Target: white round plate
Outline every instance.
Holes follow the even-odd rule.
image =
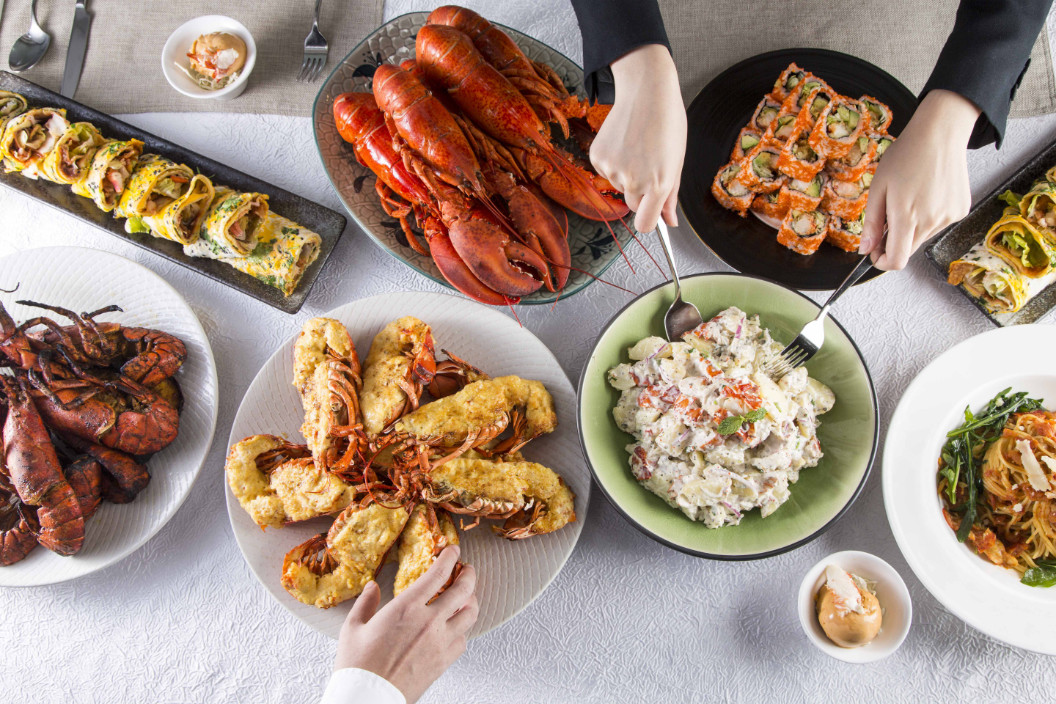
[[[980,334],[953,347],[923,369],[902,396],[889,427],[884,450],[882,480],[885,506],[892,532],[911,569],[937,600],[966,623],[993,637],[1017,647],[1052,655],[1056,653],[1056,588],[1036,588],[1022,585],[1016,572],[993,565],[957,541],[942,515],[936,480],[938,458],[947,432],[962,424],[966,405],[976,411],[1007,386],[1044,400],[1045,408],[1056,408],[1056,370],[1047,354],[1028,354],[1024,352],[1050,350],[1056,347],[1056,326],[1035,324],[1005,328]]]
[[[494,535],[486,521],[473,530],[460,532],[462,560],[477,569],[480,615],[469,637],[479,636],[506,622],[533,601],[559,573],[575,546],[587,515],[591,479],[578,446],[575,422],[575,391],[553,355],[534,335],[503,314],[475,302],[447,294],[404,292],[384,294],[348,303],[325,314],[346,324],[362,362],[366,358],[373,336],[396,317],[414,315],[432,327],[436,350],[446,349],[494,376],[510,374],[542,381],[554,398],[559,425],[554,433],[534,440],[523,450],[527,458],[557,470],[575,494],[576,521],[554,533],[512,542]],[[226,493],[229,516],[237,542],[252,571],[276,600],[303,622],[319,632],[336,639],[352,601],[324,610],[299,602],[286,592],[280,583],[284,553],[313,536],[327,530],[333,519],[318,519],[262,532],[227,488]],[[229,445],[253,434],[272,433],[302,442],[299,429],[304,418],[300,401],[291,383],[295,335],[273,354],[250,385],[233,422]],[[388,564],[377,577],[386,602],[390,596],[395,564]]]
[[[0,299],[16,322],[45,314],[59,321],[59,316],[40,309],[16,304],[15,300],[29,300],[61,306],[78,312],[91,311],[115,303],[125,310],[99,318],[129,326],[155,328],[178,336],[186,345],[189,357],[176,376],[184,395],[178,439],[147,462],[151,477],[149,485],[128,505],[104,504],[86,524],[86,537],[82,550],[73,557],[61,557],[39,546],[23,561],[0,569],[0,586],[38,586],[71,580],[112,565],[140,548],[173,517],[191,490],[212,441],[218,410],[217,376],[212,352],[206,335],[197,318],[182,296],[158,275],[136,263],[110,253],[79,247],[51,247],[21,251],[0,260],[0,288],[9,290],[19,285],[14,293],[0,293]]]

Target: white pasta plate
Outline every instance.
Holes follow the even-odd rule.
[[[375,333],[397,317],[412,315],[431,325],[436,349],[447,349],[493,376],[512,374],[541,381],[554,397],[559,426],[555,432],[532,441],[523,449],[526,458],[557,470],[575,494],[576,520],[554,533],[511,542],[492,533],[486,520],[475,529],[460,532],[462,560],[477,569],[480,615],[469,637],[479,636],[503,624],[530,604],[554,579],[571,554],[586,519],[591,479],[578,447],[575,420],[575,391],[554,356],[534,335],[503,314],[475,302],[447,294],[405,292],[380,295],[352,302],[325,313],[347,326],[361,360],[365,360]],[[289,550],[328,528],[332,519],[318,519],[263,531],[254,523],[228,488],[226,493],[229,516],[238,545],[255,576],[282,606],[314,630],[336,639],[352,600],[326,610],[303,604],[286,592],[281,583],[283,557]],[[295,335],[280,347],[264,365],[247,390],[234,421],[229,440],[230,445],[252,434],[270,433],[303,443],[299,430],[304,418],[299,397],[291,383]],[[377,575],[384,601],[390,598],[395,565],[390,563]]]
[[[883,493],[888,520],[899,547],[916,576],[940,603],[967,623],[982,632],[1014,646],[1056,656],[1056,588],[1041,588],[1022,585],[1016,572],[993,565],[959,542],[943,518],[936,480],[938,458],[948,432],[963,424],[966,405],[977,411],[1002,390],[1009,387],[1043,400],[1046,408],[1056,408],[1056,373],[1047,355],[1025,352],[1051,349],[1056,343],[1056,328],[1048,325],[1026,325],[992,331],[970,338],[941,355],[921,371],[902,396],[888,430],[883,459]]]
[[[212,441],[218,411],[217,371],[208,339],[195,314],[180,294],[159,276],[143,266],[113,254],[85,248],[61,246],[21,251],[0,260],[0,288],[13,292],[0,294],[4,306],[17,322],[46,314],[62,323],[61,317],[35,308],[14,303],[18,300],[30,300],[59,306],[79,312],[96,310],[113,303],[124,310],[98,318],[128,326],[155,328],[179,337],[187,345],[187,360],[175,377],[183,393],[184,401],[177,440],[147,461],[152,480],[132,503],[121,505],[104,503],[86,523],[86,535],[82,550],[72,557],[63,557],[38,546],[22,561],[0,569],[0,586],[39,586],[71,580],[105,568],[132,554],[165,526],[186,499],[198,474]]]

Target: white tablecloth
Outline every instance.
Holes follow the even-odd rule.
[[[699,560],[660,546],[630,527],[596,491],[578,547],[551,587],[515,620],[471,644],[468,651],[422,700],[427,702],[746,701],[845,701],[1049,699],[1056,684],[1052,660],[1003,645],[969,628],[939,605],[912,575],[892,538],[884,516],[878,465],[854,508],[814,544],[763,562],[728,563]],[[300,314],[288,316],[9,190],[0,189],[0,255],[31,247],[73,244],[113,251],[157,271],[184,294],[208,331],[219,369],[221,400],[215,441],[201,476],[184,506],[161,533],[125,561],[72,584],[0,591],[0,701],[79,702],[311,702],[321,694],[336,646],[286,613],[254,579],[236,547],[224,506],[223,463],[230,424],[244,391],[266,358],[308,318],[351,300],[385,291],[442,289],[399,264],[352,227],[343,237]],[[960,341],[992,326],[918,254],[904,273],[884,276],[846,294],[835,312],[866,355],[879,395],[883,429],[908,382],[929,360]],[[803,572],[827,553],[848,548],[869,551],[889,560],[908,582],[915,604],[913,627],[902,649],[888,660],[865,666],[842,664],[814,650],[800,631],[793,599]],[[340,211],[317,156],[308,119],[259,116],[147,114],[128,117],[129,122]],[[630,296],[597,283],[552,310],[544,306],[519,309],[522,322],[553,349],[569,377],[576,380],[597,332]],[[973,194],[983,195],[1056,134],[1056,116],[1013,121],[1001,153],[989,148],[969,155]],[[579,60],[580,51],[574,15],[564,0],[491,3],[486,15],[534,35]],[[674,232],[676,254],[687,272],[727,270],[685,228]],[[630,289],[645,290],[663,279],[633,248],[637,276],[618,263],[607,275]],[[414,0],[390,0],[386,17],[434,4]]]

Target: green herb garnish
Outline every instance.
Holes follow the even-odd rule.
[[[1016,194],[1010,190],[1007,190],[999,195],[998,199],[1010,206],[1018,209],[1023,196]]]
[[[1021,583],[1033,587],[1049,587],[1056,586],[1056,559],[1036,560],[1036,566],[1028,569],[1021,579]]]
[[[738,432],[743,424],[747,422],[752,423],[756,422],[765,417],[767,412],[764,408],[758,408],[746,414],[729,416],[722,420],[717,428],[720,435],[726,436],[734,434]]]

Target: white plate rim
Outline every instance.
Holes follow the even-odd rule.
[[[127,266],[138,272],[160,289],[171,293],[187,314],[186,321],[200,337],[200,342],[205,352],[205,371],[210,382],[205,389],[211,392],[206,400],[210,416],[207,424],[208,430],[198,449],[199,457],[195,463],[185,490],[170,500],[166,507],[166,516],[152,529],[145,531],[127,546],[80,573],[56,578],[39,579],[17,583],[4,583],[1,587],[35,587],[52,585],[74,580],[107,568],[123,560],[137,551],[162,530],[173,518],[189,496],[201,472],[215,436],[219,405],[218,375],[210,341],[198,317],[181,293],[156,272],[137,262],[107,251],[83,247],[62,245],[21,250],[0,258],[0,262],[44,250],[76,253],[85,266],[92,257],[107,259],[117,266]],[[76,310],[82,307],[65,302],[64,306]],[[187,390],[181,383],[181,388],[186,396]]]
[[[946,608],[973,628],[1012,646],[1056,656],[1056,641],[1050,637],[1056,626],[1055,592],[1019,584],[1016,573],[990,564],[957,541],[941,516],[934,480],[942,436],[956,425],[956,419],[970,398],[974,408],[1008,385],[1005,380],[1039,375],[1056,380],[1056,374],[1043,356],[1018,357],[1015,373],[987,373],[978,381],[964,384],[967,373],[976,373],[986,359],[1001,359],[999,355],[1037,345],[1056,343],[1056,328],[1044,325],[1026,325],[990,330],[957,344],[925,366],[908,386],[896,408],[888,428],[883,457],[882,485],[885,510],[893,536],[911,569],[924,586]],[[975,398],[984,389],[998,386],[984,398]],[[931,421],[920,422],[930,411],[936,413]],[[1056,398],[1048,398],[1047,406],[1055,406]],[[967,582],[956,577],[973,577]]]
[[[588,516],[592,478],[579,449],[575,389],[557,359],[545,344],[526,328],[519,326],[494,308],[453,294],[412,291],[398,291],[357,299],[315,316],[342,319],[342,314],[356,306],[372,306],[385,305],[403,311],[416,308],[425,301],[433,302],[441,296],[454,309],[464,309],[469,313],[514,325],[526,342],[534,342],[540,353],[545,353],[547,366],[553,367],[556,379],[562,387],[560,393],[570,398],[571,410],[559,418],[559,426],[554,435],[563,434],[578,460],[573,467],[562,467],[559,472],[564,479],[574,472],[581,476],[583,489],[576,491],[576,521],[562,528],[560,532],[572,535],[567,551],[531,598],[505,613],[500,621],[483,630],[471,629],[469,639],[482,636],[506,624],[542,595],[565,566],[575,549]],[[340,613],[342,619],[354,600],[323,610],[301,604],[290,597],[278,582],[262,572],[247,555],[245,533],[261,530],[254,525],[247,528],[239,524],[249,520],[229,487],[225,475],[224,490],[229,522],[241,555],[256,579],[272,598],[300,622],[321,634],[336,639],[336,630],[329,630],[307,617],[321,613]],[[236,412],[229,434],[228,448],[251,433],[239,428],[246,422],[244,415],[251,391],[268,368],[292,346],[300,332],[300,328],[269,356],[248,386]],[[363,338],[359,331],[350,328],[361,362],[365,360],[370,338]],[[436,346],[438,354],[445,340],[437,339]],[[360,347],[357,337],[368,343],[366,347]],[[548,385],[557,402],[559,393]],[[382,584],[383,595],[389,593],[388,585]],[[274,556],[281,566],[281,550]],[[462,349],[458,353],[464,357],[471,354]],[[428,316],[420,317],[429,324]],[[486,527],[482,524],[474,533]],[[280,532],[269,528],[268,533]],[[505,544],[516,545],[517,540]]]

